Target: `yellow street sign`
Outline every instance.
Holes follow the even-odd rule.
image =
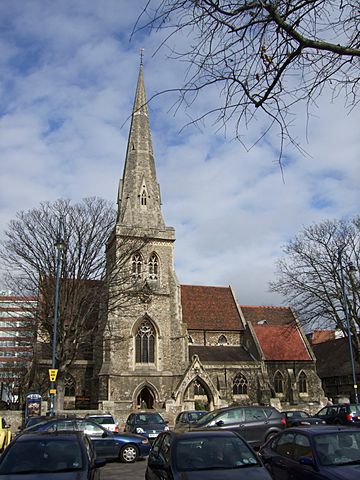
[[[51,394],[49,395],[55,395],[56,393],[56,389],[50,389],[49,393]]]
[[[58,371],[58,369],[50,369],[48,370],[49,372],[49,377],[51,382],[55,382],[56,380],[57,375]]]

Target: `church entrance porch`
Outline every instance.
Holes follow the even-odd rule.
[[[154,407],[154,396],[150,389],[148,387],[144,387],[137,396],[136,403],[136,407],[139,409],[153,409]]]

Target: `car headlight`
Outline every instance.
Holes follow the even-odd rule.
[[[144,429],[140,427],[136,427],[136,433],[145,433]]]
[[[169,431],[169,427],[167,426],[165,426],[164,429],[164,431]]]

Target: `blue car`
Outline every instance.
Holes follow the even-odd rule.
[[[82,432],[91,438],[96,454],[97,458],[112,459],[118,459],[123,462],[127,463],[131,463],[140,458],[149,456],[150,446],[149,440],[145,436],[136,434],[115,432],[111,432],[92,421],[85,418],[72,418],[70,419],[56,419],[40,423],[23,431],[45,431],[49,432],[62,431],[78,431]]]
[[[313,427],[296,427],[290,428],[275,436],[260,448],[259,455],[275,480],[360,480],[360,429],[355,427],[337,427],[324,425]]]
[[[105,460],[97,459],[91,442],[86,436],[79,432],[58,432],[54,433],[42,432],[21,433],[12,441],[0,458],[0,480],[77,480],[100,480],[100,473],[99,468],[105,465]]]

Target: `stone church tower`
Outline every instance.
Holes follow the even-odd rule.
[[[115,306],[107,311],[107,323],[104,335],[103,363],[99,376],[99,400],[110,408],[124,410],[141,407],[154,408],[165,407],[188,364],[188,349],[186,328],[182,318],[179,295],[180,289],[174,269],[173,248],[175,237],[174,228],[165,226],[161,208],[160,190],[156,175],[142,65],[140,66],[123,174],[119,185],[117,222],[107,245],[108,272],[116,272],[114,266],[132,241],[135,247],[127,262],[129,277],[125,283],[134,294],[131,306],[127,308],[117,308],[115,298],[124,282],[113,282],[109,295],[109,303]]]

